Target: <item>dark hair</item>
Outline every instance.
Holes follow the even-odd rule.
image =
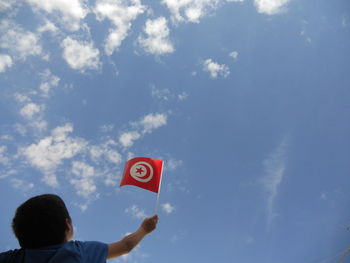
[[[66,221],[71,222],[71,218],[63,200],[59,196],[51,194],[45,194],[43,195],[36,196],[29,199],[17,208],[16,213],[12,221],[12,227],[21,247],[30,249],[43,247],[65,243],[67,227]]]

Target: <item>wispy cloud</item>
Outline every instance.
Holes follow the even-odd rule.
[[[146,215],[145,211],[138,206],[137,205],[133,205],[130,207],[125,209],[125,213],[129,214],[133,217],[139,219],[146,217]]]
[[[71,137],[68,135],[73,132],[73,127],[71,123],[66,123],[65,125],[57,127],[51,131],[51,136],[48,136],[40,140],[36,143],[34,143],[26,147],[21,148],[20,152],[27,160],[30,165],[39,169],[44,173],[43,181],[47,184],[53,187],[58,187],[58,181],[55,173],[58,166],[62,164],[65,159],[69,159],[73,157],[80,152],[86,147],[88,143],[84,139]]]
[[[171,214],[173,211],[174,213],[175,207],[169,203],[165,203],[161,205],[163,211],[167,214]]]
[[[328,200],[328,197],[326,192],[322,192],[320,196],[320,199],[326,201],[324,200]]]
[[[127,37],[129,29],[131,28],[132,22],[134,20],[147,9],[139,0],[127,1],[102,0],[98,0],[94,9],[96,16],[99,21],[106,19],[110,20],[113,25],[113,28],[109,29],[109,32],[105,42],[104,48],[107,55],[111,55],[118,50],[123,40]]]
[[[0,72],[5,72],[7,68],[9,68],[13,65],[13,61],[11,57],[8,55],[4,54],[0,54]]]
[[[81,20],[84,19],[88,12],[88,8],[85,8],[82,0],[57,0],[53,1],[39,0],[26,0],[32,6],[34,11],[38,12],[42,10],[50,14],[55,14],[53,13],[58,12],[62,15],[55,16],[62,25],[67,29],[71,31],[76,31],[80,29],[81,24]]]
[[[269,15],[273,15],[281,13],[285,11],[286,11],[286,6],[290,0],[255,0],[254,3],[254,4],[256,7],[258,12],[261,13]]]
[[[129,147],[133,145],[134,141],[135,141],[141,137],[141,134],[136,131],[132,131],[130,132],[125,132],[120,135],[119,140],[119,141],[123,147]]]
[[[179,94],[178,93],[178,98],[181,102],[182,101],[186,100],[189,96],[187,92],[183,92]]]
[[[153,20],[148,19],[144,28],[144,32],[145,36],[143,34],[138,38],[138,42],[143,49],[148,53],[156,55],[162,55],[174,52],[174,48],[173,45],[169,39],[169,29],[167,25],[167,21],[165,17],[160,17]]]
[[[176,94],[170,91],[169,89],[165,88],[159,88],[157,87],[153,84],[150,85],[151,91],[151,96],[161,101],[166,102],[174,101],[175,100],[182,101],[186,100],[189,96],[188,93],[183,91],[183,92]]]
[[[148,114],[143,117],[138,121],[134,122],[132,122],[133,130],[124,132],[119,136],[119,141],[123,147],[127,148],[128,147],[132,146],[135,141],[139,139],[144,135],[153,132],[154,130],[159,128],[167,124],[167,114],[163,113],[158,113],[154,114],[150,113],[152,114]]]
[[[9,9],[12,8],[12,7],[15,3],[17,1],[13,0],[9,0],[5,1],[0,1],[0,11],[4,11]]]
[[[41,92],[42,96],[47,97],[48,97],[52,88],[57,87],[60,81],[60,78],[57,76],[53,75],[49,69],[45,69],[40,75],[42,79],[42,81],[39,87],[39,89]]]
[[[171,17],[174,22],[186,22],[199,23],[200,19],[201,19],[211,11],[217,7],[220,1],[218,0],[191,0],[183,1],[163,0],[162,3],[168,8],[171,13]]]
[[[171,95],[170,90],[165,88],[165,89],[158,88],[154,85],[152,83],[151,88],[151,96],[164,101],[168,101]]]
[[[263,163],[264,167],[264,176],[262,182],[263,188],[266,194],[266,209],[268,228],[277,214],[274,210],[274,206],[276,199],[278,195],[278,190],[281,183],[284,177],[285,170],[286,166],[288,141],[286,136],[280,143],[276,149],[265,159]]]
[[[58,29],[55,25],[55,24],[48,20],[45,20],[44,24],[43,24],[37,28],[37,32],[41,33],[50,32],[55,33],[59,30]]]
[[[87,198],[96,193],[97,188],[96,184],[95,179],[98,175],[93,167],[86,163],[81,161],[73,161],[72,163],[71,172],[74,176],[70,178],[70,183],[75,187],[77,195]]]
[[[167,124],[167,115],[163,113],[164,114],[160,114],[158,113],[156,114],[149,114],[144,116],[137,124],[138,125],[142,127],[142,133],[150,133],[154,131],[156,129]]]
[[[343,28],[346,28],[348,25],[348,17],[345,15],[343,15],[341,19],[341,24]]]
[[[100,67],[99,50],[93,47],[93,43],[89,42],[81,42],[71,38],[72,37],[67,37],[62,41],[63,53],[63,57],[71,68],[84,72],[88,69],[95,70]]]
[[[211,59],[206,59],[203,63],[203,69],[205,72],[209,72],[210,76],[210,78],[214,79],[218,77],[219,76],[226,78],[230,73],[228,66],[224,64],[219,64]]]
[[[27,182],[21,179],[16,178],[12,178],[11,181],[11,185],[12,183],[13,188],[17,189],[23,192],[26,192],[34,188],[34,184],[32,183]]]
[[[36,104],[32,103],[28,103],[20,110],[20,114],[24,117],[28,119],[32,119],[34,116],[34,115],[38,114],[43,110],[43,106],[41,105]]]
[[[25,60],[29,56],[37,56],[42,54],[42,47],[40,43],[40,39],[39,35],[29,31],[23,29],[23,28],[9,20],[4,20],[0,25],[0,31],[1,35],[0,40],[0,48],[7,49],[10,54],[16,59]]]
[[[20,133],[22,135],[26,133],[28,127],[34,128],[33,129],[37,132],[41,132],[47,129],[47,123],[45,119],[44,118],[44,112],[46,107],[45,104],[39,104],[32,102],[32,99],[28,96],[24,94],[16,93],[15,95],[15,99],[22,105],[20,111],[19,109],[19,113],[23,118],[26,121],[26,125],[17,124],[17,128]]]
[[[177,160],[172,158],[167,160],[166,160],[164,169],[167,170],[171,171],[175,170],[183,164],[183,161],[181,160]]]
[[[10,161],[8,156],[7,153],[7,146],[2,145],[2,147],[0,144],[0,164],[5,165],[9,164],[9,160]]]
[[[229,53],[229,56],[235,60],[235,61],[239,59],[238,58],[239,53],[237,51],[233,51]]]

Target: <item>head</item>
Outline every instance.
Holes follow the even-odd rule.
[[[30,249],[43,247],[61,244],[71,239],[73,235],[73,229],[71,219],[68,211],[63,200],[59,196],[51,194],[45,194],[43,195],[36,196],[29,199],[17,208],[15,215],[12,221],[12,227],[21,247]]]

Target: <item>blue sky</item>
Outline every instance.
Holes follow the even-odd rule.
[[[349,193],[350,113],[350,3],[346,0],[230,0],[141,1],[137,0],[59,0],[50,2],[42,0],[0,0],[0,7],[0,108],[0,187],[1,191],[0,250],[6,250],[19,246],[10,229],[11,220],[17,206],[31,196],[48,192],[59,194],[66,202],[74,222],[76,239],[112,242],[135,230],[143,218],[153,213],[156,194],[129,186],[118,188],[125,161],[134,156],[146,156],[161,159],[166,162],[160,199],[158,230],[127,257],[117,259],[111,262],[159,262],[322,263],[335,262],[350,245],[349,232],[345,229],[350,226]]]

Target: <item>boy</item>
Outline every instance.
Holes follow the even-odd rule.
[[[157,215],[144,220],[138,230],[119,241],[109,244],[93,241],[84,242],[78,241],[71,241],[73,236],[73,230],[72,221],[64,202],[59,196],[51,194],[46,194],[37,196],[31,198],[18,207],[12,222],[12,227],[22,249],[11,250],[0,254],[0,263],[104,263],[108,259],[114,258],[130,252],[145,236],[153,231],[156,227],[158,219]]]

